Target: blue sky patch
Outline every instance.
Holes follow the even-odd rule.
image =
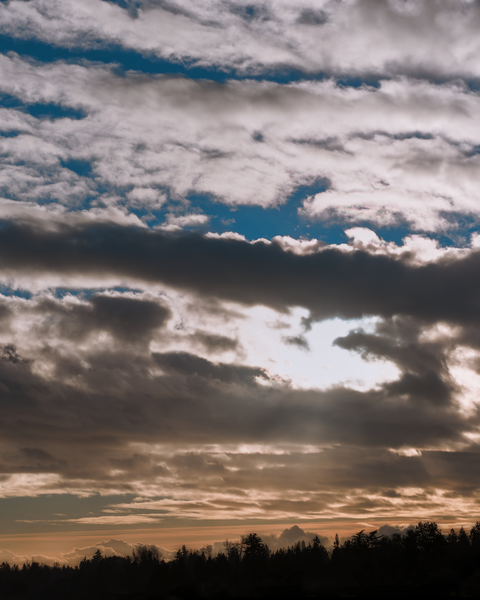
[[[8,286],[0,285],[0,294],[7,296],[15,296],[27,300],[31,299],[32,295],[30,292],[19,288],[15,288]]]
[[[23,102],[14,95],[6,94],[0,94],[0,107],[19,110],[28,114],[38,119],[48,119],[52,120],[66,118],[78,120],[86,117],[86,114],[83,110],[55,103],[34,103],[28,104]]]
[[[91,167],[91,163],[88,161],[76,159],[69,159],[67,160],[62,160],[61,163],[63,167],[68,169],[74,172],[78,175],[82,177],[90,177],[92,169]]]
[[[31,115],[39,119],[48,119],[53,120],[62,118],[66,118],[78,120],[86,117],[86,113],[84,111],[70,107],[51,103],[43,104],[38,103],[38,104],[25,105],[25,110]]]
[[[131,494],[105,496],[97,494],[86,497],[80,497],[70,494],[48,494],[32,497],[0,498],[0,526],[3,534],[14,532],[29,532],[55,530],[77,531],[85,528],[85,525],[68,522],[67,519],[73,519],[85,516],[85,514],[99,516],[104,508],[112,504],[124,502],[131,502],[135,496]],[[99,529],[105,529],[109,526],[101,525]],[[22,521],[34,521],[33,523]],[[86,528],[92,528],[89,524]]]

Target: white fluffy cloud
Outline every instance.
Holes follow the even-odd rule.
[[[142,543],[129,543],[120,539],[112,538],[109,540],[104,540],[90,546],[79,547],[75,547],[71,550],[66,552],[60,552],[54,556],[49,556],[42,554],[20,554],[5,549],[0,550],[0,562],[6,561],[11,565],[17,564],[18,566],[35,561],[41,564],[52,566],[56,564],[65,565],[72,567],[78,566],[84,558],[90,560],[99,549],[104,557],[115,556],[132,556],[134,549]],[[157,545],[160,557],[167,561],[174,559],[174,552]]]
[[[301,208],[305,218],[338,219],[353,223],[366,220],[384,226],[406,221],[415,229],[436,230],[455,228],[455,219],[459,214],[477,217],[479,210],[479,156],[480,129],[476,115],[480,109],[479,96],[458,83],[438,85],[405,79],[381,82],[381,87],[343,88],[332,81],[286,85],[245,81],[225,84],[129,73],[122,78],[106,67],[64,64],[33,65],[15,56],[0,56],[1,90],[19,97],[24,102],[58,103],[84,110],[85,118],[37,119],[12,108],[1,110],[2,128],[17,134],[0,140],[4,163],[0,181],[6,198],[34,202],[57,201],[73,210],[86,204],[129,209],[143,207],[149,211],[159,209],[165,201],[165,192],[182,201],[190,193],[210,194],[223,203],[271,206],[285,201],[297,186],[326,180],[327,191],[308,197]],[[88,176],[77,174],[69,161],[82,161],[92,169]],[[172,226],[181,226],[183,215],[174,215],[177,220]]]
[[[196,64],[254,72],[288,66],[308,71],[360,75],[425,74],[436,77],[479,77],[479,67],[477,57],[479,50],[478,30],[480,19],[480,10],[477,3],[471,0],[445,0],[430,2],[423,0],[349,0],[342,2],[327,0],[268,0],[253,4],[247,0],[173,0],[169,2],[126,2],[127,10],[112,2],[97,0],[33,0],[29,2],[13,0],[0,5],[1,32],[14,36],[37,38],[50,44],[86,47],[113,44],[171,60],[192,61]]]

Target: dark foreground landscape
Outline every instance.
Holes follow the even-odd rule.
[[[337,536],[333,550],[329,553],[316,537],[308,546],[303,542],[271,553],[260,537],[253,533],[242,538],[242,542],[224,542],[225,551],[213,557],[209,546],[201,551],[189,551],[184,547],[178,551],[173,561],[165,562],[155,546],[138,546],[132,557],[103,557],[99,550],[91,560],[84,559],[78,567],[45,566],[35,562],[21,567],[3,562],[0,566],[0,597],[20,599],[109,599],[150,600],[168,598],[295,597],[480,597],[480,521],[469,532],[463,529],[443,535],[435,522],[420,522],[415,528],[407,531],[406,535],[378,536],[376,532],[360,532],[340,545]]]

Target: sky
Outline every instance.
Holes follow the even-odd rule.
[[[326,540],[365,528],[399,531],[420,519],[467,527],[479,519],[480,429],[480,61],[480,2],[465,0],[1,0],[0,17],[0,560],[22,561],[26,556],[71,564],[100,547],[109,554],[128,554],[136,543],[156,543],[169,553],[183,543],[195,547],[256,531],[274,548],[319,534]]]

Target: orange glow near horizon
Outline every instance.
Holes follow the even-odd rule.
[[[59,557],[75,548],[85,548],[113,538],[122,540],[131,544],[139,543],[154,544],[169,550],[176,550],[184,544],[190,549],[197,549],[217,541],[234,540],[248,533],[255,532],[261,535],[278,535],[283,531],[295,525],[306,531],[328,537],[332,542],[337,532],[340,538],[349,536],[363,529],[368,532],[379,528],[383,525],[403,527],[429,519],[412,519],[407,518],[391,519],[380,518],[362,521],[350,520],[305,522],[244,524],[206,526],[166,527],[155,529],[143,529],[107,530],[76,532],[18,534],[0,535],[0,550],[8,550],[17,555],[33,557],[39,555]],[[430,519],[435,521],[445,534],[452,528],[458,529],[463,526],[467,529],[473,525],[475,521]]]

